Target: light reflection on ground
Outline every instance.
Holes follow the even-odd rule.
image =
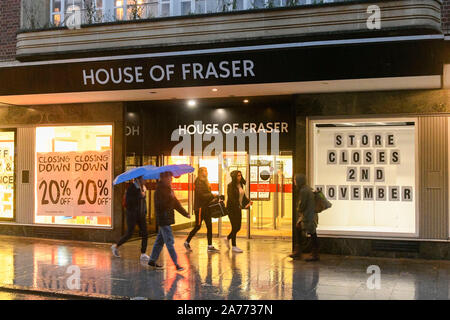
[[[128,242],[120,250],[122,259],[112,257],[109,244],[99,244],[6,237],[0,236],[0,285],[12,285],[49,290],[68,290],[67,279],[72,275],[66,271],[70,265],[79,266],[81,273],[80,290],[71,289],[78,294],[99,294],[133,298],[162,299],[213,299],[217,300],[236,299],[429,299],[449,299],[450,275],[450,261],[434,261],[349,257],[324,255],[319,263],[311,264],[301,261],[292,261],[288,256],[292,244],[288,241],[274,240],[237,240],[245,251],[241,254],[232,254],[218,239],[214,239],[221,253],[207,253],[206,240],[201,235],[191,242],[194,252],[187,254],[182,246],[184,237],[175,237],[180,264],[186,268],[185,272],[177,273],[165,249],[160,261],[166,268],[162,271],[149,270],[147,264],[139,261],[139,241]],[[366,283],[369,276],[365,271],[369,265],[379,265],[382,273],[381,290],[368,290]],[[34,297],[0,292],[0,299],[28,299]],[[149,251],[154,239],[149,240]]]

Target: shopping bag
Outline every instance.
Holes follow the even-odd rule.
[[[330,201],[328,201],[322,191],[318,190],[314,192],[315,208],[315,212],[318,213],[320,213],[327,209],[331,208],[332,205]]]
[[[228,215],[228,212],[223,201],[219,201],[219,202],[212,204],[208,206],[208,214],[213,218],[220,218],[225,216]]]

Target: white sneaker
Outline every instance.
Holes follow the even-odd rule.
[[[151,258],[146,254],[144,253],[140,255],[140,259],[143,260],[148,260]]]
[[[230,242],[230,240],[226,237],[225,236],[224,241],[228,249],[231,249]]]
[[[112,253],[114,256],[120,258],[120,257],[116,243],[115,245],[114,243],[111,247]]]
[[[236,246],[233,246],[232,251],[236,253],[241,253],[244,251]]]
[[[208,246],[208,252],[219,252],[219,250],[213,246],[211,245],[212,246]]]

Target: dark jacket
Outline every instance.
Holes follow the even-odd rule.
[[[126,192],[126,207],[127,213],[140,214],[145,214],[147,213],[147,209],[145,196],[143,197],[141,193],[141,189],[136,187],[134,183],[131,183],[127,189]]]
[[[198,178],[197,178],[194,183],[195,187],[194,196],[194,210],[198,210],[198,209],[207,207],[210,202],[215,198],[214,194],[212,194],[211,189],[208,185],[206,180]]]
[[[232,178],[232,182],[229,183],[227,187],[227,208],[230,213],[238,211],[247,206],[250,201],[246,195],[245,192],[242,202],[242,207],[240,206],[239,199],[239,190],[236,184],[236,179],[237,173],[238,172],[234,171],[231,174]],[[242,177],[241,184],[242,188],[244,189],[245,180]]]
[[[299,174],[295,176],[298,191],[298,203],[297,208],[298,222],[302,222],[302,226],[307,233],[314,234],[316,230],[318,223],[318,215],[315,211],[315,201],[314,194],[312,190],[306,183],[306,176],[302,174]]]
[[[188,212],[184,209],[178,200],[175,196],[171,188],[162,184],[163,183],[158,182],[154,196],[154,201],[156,217],[156,221],[159,226],[167,226],[171,225],[175,223],[174,211],[176,210],[184,216],[188,217],[189,216]]]

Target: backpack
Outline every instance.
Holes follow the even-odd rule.
[[[325,196],[321,190],[318,190],[313,192],[314,196],[315,206],[315,211],[316,213],[320,213],[323,211],[328,209],[332,207],[332,204],[327,200]]]

